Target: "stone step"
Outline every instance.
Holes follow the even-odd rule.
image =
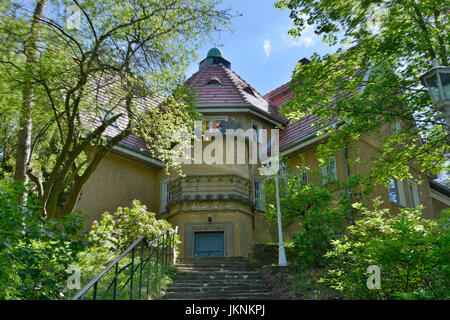
[[[244,271],[246,272],[255,270],[251,268],[246,266],[247,267],[211,267],[213,266],[207,267],[200,267],[192,266],[186,267],[182,266],[184,267],[177,267],[177,270],[181,272],[206,272],[210,273],[215,272],[238,271]]]
[[[185,293],[225,293],[223,292],[230,293],[243,293],[248,292],[253,293],[257,292],[268,293],[267,289],[263,286],[255,286],[251,287],[241,286],[221,286],[211,287],[169,287],[166,292],[169,293],[178,293],[176,292]]]
[[[208,274],[188,272],[184,272],[182,273],[178,273],[173,277],[173,281],[193,280],[205,282],[213,280],[237,280],[256,279],[260,279],[260,274],[251,274],[244,272],[241,273],[237,272],[233,273],[229,272],[225,273],[216,273]]]
[[[163,299],[186,300],[186,299],[201,300],[257,300],[272,299],[271,293],[267,289],[266,285],[262,278],[260,273],[250,266],[248,258],[240,257],[206,257],[202,258],[179,258],[176,265],[177,271],[173,278],[173,282],[168,287]]]
[[[181,266],[179,267],[186,266],[196,266],[200,267],[204,266],[207,267],[211,266],[224,267],[237,267],[246,266],[250,265],[249,262],[243,262],[245,261],[239,262],[222,262],[224,261],[219,262],[207,261],[209,262],[204,261],[206,262],[178,262],[174,265],[177,266]]]
[[[265,287],[266,284],[263,280],[251,279],[251,281],[240,280],[234,281],[212,281],[208,282],[188,281],[180,281],[174,282],[169,285],[169,288],[176,288],[180,287],[185,288],[193,288],[216,287],[222,287],[227,286],[232,287],[236,286],[249,287]]]
[[[234,264],[226,263],[186,263],[180,264],[176,263],[175,267],[180,268],[215,268],[230,269],[251,268],[251,265],[247,263]]]
[[[235,292],[237,293],[231,292],[228,293],[226,292],[214,294],[210,293],[175,293],[169,292],[164,295],[163,299],[176,299],[189,300],[193,299],[206,300],[241,299],[249,300],[254,299],[263,300],[272,299],[271,293],[267,292]]]
[[[177,257],[177,261],[222,261],[220,260],[227,261],[249,261],[249,259],[245,257],[241,256],[235,256],[231,257]]]
[[[257,281],[253,278],[252,281],[245,281],[241,280],[235,281],[225,281],[203,282],[204,283],[194,282],[190,281],[190,282],[179,281],[171,283],[167,288],[209,288],[224,287],[228,287],[232,288],[234,287],[257,288],[265,288],[266,286],[265,282],[261,280]]]

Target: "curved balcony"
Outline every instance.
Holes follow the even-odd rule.
[[[243,177],[235,175],[190,175],[183,177],[181,177],[171,182],[170,191],[170,196],[169,207],[181,201],[198,201],[233,200],[243,202],[246,204],[250,204],[250,181]]]

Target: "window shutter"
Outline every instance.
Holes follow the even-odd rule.
[[[399,204],[406,207],[405,194],[404,190],[403,181],[396,181],[397,183],[396,182],[397,187]]]
[[[337,176],[336,163],[335,158],[334,158],[330,160],[329,171],[330,169],[330,175],[333,175],[333,180],[337,180]]]
[[[408,181],[408,185],[410,196],[411,202],[411,206],[414,208],[420,205],[420,198],[417,185],[416,183],[412,181]]]
[[[321,167],[322,179],[322,183],[323,185],[331,181],[337,180],[337,174],[335,158],[331,158],[329,161],[327,166],[322,168]]]
[[[264,200],[265,202],[263,190],[264,186],[264,181],[260,177],[254,176],[253,185],[254,183],[254,204],[257,210],[265,211]]]
[[[168,178],[161,181],[161,191],[160,196],[161,194],[160,205],[160,213],[165,212],[166,210],[167,205],[170,199],[170,178]]]
[[[321,168],[322,179],[322,183],[324,186],[327,182],[328,169],[327,167],[322,167],[324,168]]]

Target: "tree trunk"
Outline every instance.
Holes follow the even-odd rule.
[[[27,171],[27,165],[31,158],[31,145],[32,123],[31,108],[32,110],[33,90],[32,80],[37,58],[37,46],[39,35],[38,27],[45,12],[47,0],[39,0],[35,8],[32,20],[30,37],[25,44],[25,50],[26,60],[24,86],[22,92],[22,103],[20,113],[18,139],[16,156],[15,183],[22,180],[26,183],[28,182]]]

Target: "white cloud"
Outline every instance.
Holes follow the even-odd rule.
[[[315,41],[318,37],[315,33],[314,35],[314,30],[313,26],[308,24],[309,23],[305,23],[305,26],[301,34],[301,36],[295,38],[287,33],[287,32],[282,34],[282,40],[284,44],[285,45],[289,47],[310,47],[314,46]],[[305,21],[309,18],[306,14],[301,17],[303,17]],[[292,24],[290,28],[294,27]]]
[[[263,47],[265,54],[266,57],[269,57],[271,50],[271,43],[269,39],[265,39],[264,42]]]
[[[303,35],[298,38],[294,38],[288,35],[285,39],[285,43],[290,47],[294,46],[295,47],[312,47],[314,44],[314,40],[312,36],[309,36]]]

